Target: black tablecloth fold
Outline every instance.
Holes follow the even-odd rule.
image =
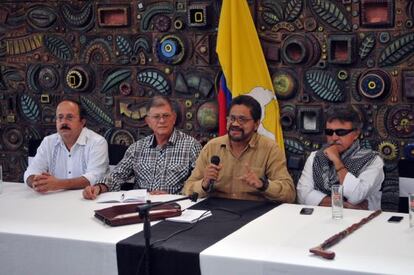
[[[207,209],[212,211],[212,216],[198,222],[194,227],[187,231],[181,233],[164,242],[157,243],[152,247],[150,255],[150,268],[151,274],[186,275],[195,275],[200,274],[199,253],[249,222],[277,206],[278,204],[267,202],[221,199],[223,198],[209,198],[191,207],[191,209]],[[145,241],[143,231],[117,243],[117,252],[118,272],[120,275],[141,274],[145,274],[144,270],[145,264],[141,262],[139,273],[138,268],[139,262],[144,252]],[[167,237],[171,234],[192,225],[188,224],[164,221],[151,227],[151,244]],[[231,214],[230,210],[236,212]]]

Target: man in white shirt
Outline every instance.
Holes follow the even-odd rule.
[[[90,130],[85,127],[86,121],[82,110],[78,102],[70,100],[64,100],[57,105],[56,114],[56,125],[57,133],[45,137],[40,145],[34,158],[24,174],[24,181],[37,192],[43,193],[56,190],[65,189],[79,189],[94,184],[109,171],[108,145],[105,139],[101,136]]]
[[[327,113],[326,126],[325,132],[327,140],[327,144],[317,151],[311,153],[307,160],[300,179],[297,186],[298,200],[300,204],[328,206],[331,206],[330,188],[332,184],[339,184],[343,185],[344,207],[348,208],[376,210],[381,208],[381,185],[384,179],[383,165],[383,161],[377,152],[367,149],[361,148],[358,139],[362,126],[361,120],[357,112],[350,107],[345,108],[334,108]]]

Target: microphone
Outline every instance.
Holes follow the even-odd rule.
[[[212,179],[211,178],[208,184],[207,191],[209,193],[213,191],[214,190],[214,186],[216,181]],[[220,164],[220,160],[219,156],[215,155],[214,154],[211,158],[211,163],[215,165],[219,165]]]
[[[195,192],[189,196],[187,197],[193,202],[197,202],[197,201],[199,194],[196,192]]]

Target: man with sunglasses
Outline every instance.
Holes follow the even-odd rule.
[[[384,179],[383,165],[383,161],[377,152],[367,149],[362,148],[358,138],[362,128],[362,122],[357,112],[350,107],[343,107],[339,108],[333,108],[327,112],[325,133],[327,141],[327,144],[317,151],[311,153],[306,162],[297,186],[298,198],[299,203],[303,204],[312,205],[331,206],[331,187],[334,183],[343,185],[344,203],[344,207],[348,208],[377,210],[381,208],[381,185]]]
[[[34,158],[28,167],[24,174],[24,181],[37,192],[43,193],[63,189],[79,189],[89,185],[93,185],[99,179],[109,170],[108,147],[106,140],[101,136],[85,127],[86,121],[84,112],[78,102],[66,99],[59,103],[56,110],[56,125],[57,133],[45,137],[40,145]]]
[[[201,149],[200,143],[192,137],[174,128],[177,116],[172,103],[168,97],[160,96],[155,96],[150,99],[146,107],[147,114],[145,119],[153,134],[146,137],[132,144],[127,150],[123,158],[114,169],[113,171],[100,180],[98,185],[93,186],[89,186],[84,189],[83,196],[86,199],[96,199],[99,194],[109,191],[119,191],[124,183],[133,177],[134,179],[134,189],[146,189],[153,194],[176,194],[180,192],[183,186],[184,182],[188,177],[193,169],[198,155]]]
[[[211,140],[205,145],[197,160],[195,168],[186,183],[183,190],[186,195],[196,192],[201,196],[209,195],[234,199],[255,200],[273,200],[283,202],[293,202],[296,194],[293,182],[287,170],[284,153],[278,147],[275,141],[257,133],[262,113],[260,104],[252,97],[243,95],[232,100],[227,119],[227,126],[228,134]],[[220,159],[220,163],[213,163],[212,158]]]

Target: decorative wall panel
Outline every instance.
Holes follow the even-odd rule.
[[[58,101],[66,97],[79,100],[88,113],[88,126],[106,137],[109,143],[129,144],[150,133],[145,123],[145,104],[149,98],[157,94],[167,95],[176,100],[180,119],[177,126],[204,142],[216,135],[217,125],[216,82],[220,69],[215,52],[215,46],[221,1],[191,0],[152,1],[148,0],[74,1],[2,1],[0,8],[0,109],[1,118],[0,161],[4,168],[5,180],[20,181],[26,167],[27,141],[31,138],[39,138],[54,132],[54,112]],[[324,112],[329,108],[351,103],[359,111],[365,122],[361,137],[363,145],[378,150],[386,161],[386,170],[392,174],[400,158],[414,159],[414,20],[414,2],[405,0],[250,0],[249,3],[267,61],[280,106],[289,169],[297,180],[308,153],[323,145]]]

